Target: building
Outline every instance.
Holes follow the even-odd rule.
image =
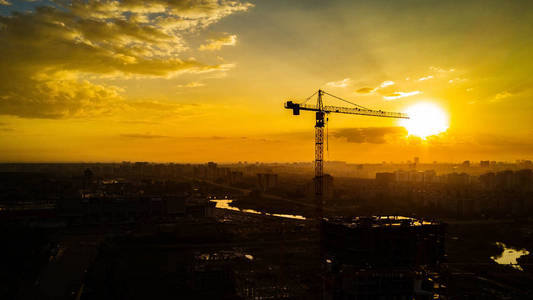
[[[470,177],[468,174],[464,173],[457,173],[453,173],[447,174],[445,178],[447,184],[457,186],[466,186],[466,185],[470,184]]]
[[[278,176],[277,174],[267,173],[257,173],[257,186],[260,191],[264,192],[268,190],[277,186],[278,184]]]
[[[214,216],[215,207],[215,203],[209,201],[205,198],[166,195],[162,196],[154,195],[133,195],[129,196],[115,195],[106,195],[91,193],[82,194],[80,198],[67,198],[58,200],[56,209],[58,218],[67,220],[67,224],[101,224],[130,223],[150,221],[170,221],[185,217],[192,218],[209,218]]]
[[[218,167],[216,163],[212,162],[208,162],[207,165],[207,169],[206,174],[207,172],[206,176],[208,180],[215,180],[217,175],[217,167]]]
[[[334,177],[329,174],[324,174],[323,177],[323,187],[322,196],[325,201],[326,201],[333,198],[334,194],[334,185],[333,178]],[[309,182],[305,185],[305,188],[309,197],[313,197],[315,196],[316,188],[316,180],[314,177],[313,180]]]
[[[427,170],[425,171],[424,172],[424,182],[427,183],[433,183],[437,181],[437,176],[435,171],[433,170]]]
[[[230,184],[234,184],[240,182],[242,182],[244,177],[243,174],[243,172],[237,171],[231,171],[228,178],[228,183]]]
[[[437,274],[438,268],[444,257],[445,225],[438,223],[397,216],[380,217],[329,218],[323,222],[326,270],[325,277],[325,299],[435,299],[441,292]]]
[[[376,178],[376,183],[381,186],[388,186],[394,182],[395,182],[396,178],[395,177],[395,173],[389,172],[377,172],[376,175],[375,180]]]

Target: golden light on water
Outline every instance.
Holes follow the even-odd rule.
[[[449,126],[449,121],[447,113],[442,108],[435,104],[430,102],[420,102],[422,103],[417,103],[408,108],[404,111],[409,115],[410,119],[402,119],[399,124],[407,129],[408,134],[420,137],[424,139],[429,136],[438,134],[447,130]]]

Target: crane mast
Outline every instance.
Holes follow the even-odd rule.
[[[323,170],[324,142],[325,112],[323,109],[323,103],[322,99],[323,91],[318,89],[318,96],[317,103],[318,111],[316,111],[315,134],[315,162],[314,160],[315,175],[314,180],[316,201],[319,202],[317,206],[317,214],[318,216],[322,215],[322,209],[324,202],[323,198],[324,186],[323,174]]]

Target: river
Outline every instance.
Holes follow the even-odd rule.
[[[302,220],[306,220],[307,219],[303,216],[299,215],[285,214],[280,214],[270,213],[259,211],[252,209],[242,209],[229,205],[234,201],[230,199],[214,199],[209,201],[216,203],[216,208],[224,209],[243,212],[245,213],[256,214],[285,218]]]
[[[494,243],[502,249],[502,253],[496,256],[492,256],[491,259],[495,262],[502,265],[509,265],[514,268],[523,272],[523,268],[518,264],[517,260],[522,256],[528,255],[531,253],[525,249],[517,249],[510,247],[509,248],[506,244],[499,242]]]

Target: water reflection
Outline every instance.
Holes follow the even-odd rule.
[[[523,271],[523,268],[518,264],[517,259],[522,256],[527,255],[531,252],[525,249],[515,249],[507,246],[503,243],[499,242],[494,243],[503,250],[501,254],[497,256],[492,256],[491,259],[497,263],[504,265],[509,265],[518,270]]]
[[[242,209],[235,207],[229,205],[234,201],[226,199],[222,200],[214,199],[209,201],[216,203],[216,208],[218,208],[236,211],[240,211],[245,213],[258,214],[270,216],[271,216],[294,219],[305,220],[306,218],[300,215],[282,214],[273,214],[259,211],[251,209]]]

